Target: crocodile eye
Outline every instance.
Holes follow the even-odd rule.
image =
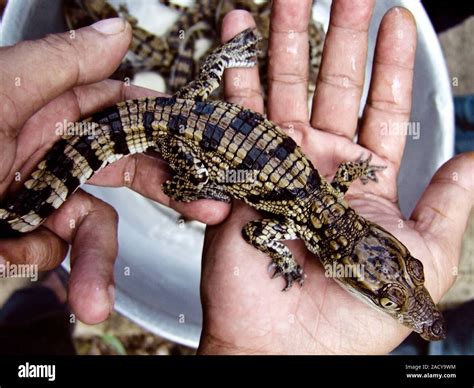
[[[412,278],[414,281],[416,285],[421,285],[423,284],[425,279],[424,277],[423,264],[418,259],[411,257],[408,260],[407,265],[407,269],[409,274]]]
[[[386,297],[383,298],[381,298],[380,301],[381,306],[387,309],[393,310],[399,307],[398,306],[395,302]]]
[[[403,306],[406,300],[406,294],[402,288],[395,284],[390,284],[385,287],[382,291],[381,297],[379,301],[381,306],[387,309],[396,310]]]

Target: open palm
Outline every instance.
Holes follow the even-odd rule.
[[[373,154],[373,164],[388,166],[378,174],[379,182],[363,185],[359,182],[354,183],[346,196],[350,204],[358,213],[382,226],[397,236],[424,265],[427,288],[437,302],[454,281],[462,236],[474,195],[474,153],[452,159],[437,172],[408,221],[403,219],[398,206],[396,181],[405,143],[404,136],[382,134],[381,125],[389,122],[406,123],[410,116],[413,69],[416,41],[416,28],[411,13],[402,9],[392,9],[384,18],[380,27],[368,101],[358,133],[358,144],[352,142],[357,128],[367,50],[367,32],[374,1],[334,0],[331,12],[331,19],[311,116],[307,108],[308,41],[307,26],[312,1],[275,1],[271,21],[268,117],[289,133],[302,148],[321,174],[330,179],[340,163]],[[279,292],[284,286],[283,279],[271,280],[266,268],[271,259],[245,242],[241,236],[241,229],[247,222],[263,216],[241,203],[234,203],[231,216],[220,226],[207,228],[201,290],[204,312],[204,325],[200,348],[201,353],[388,353],[407,336],[409,331],[391,318],[363,304],[326,277],[317,257],[309,253],[300,241],[287,243],[298,261],[303,267],[307,275],[303,288],[295,286],[287,292]],[[228,100],[262,112],[263,102],[258,90],[259,80],[255,69],[232,69],[227,71],[225,89]],[[226,17],[223,27],[223,39],[227,40],[243,29],[253,25],[252,17],[237,10]]]

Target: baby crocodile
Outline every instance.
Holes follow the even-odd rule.
[[[117,11],[107,0],[63,0],[64,9],[67,25],[71,29],[87,26],[101,19],[122,16],[132,25],[132,40],[128,54],[120,67],[112,76],[116,79],[122,79],[126,77],[132,77],[139,71],[156,71],[163,76],[169,92],[173,93],[195,78],[201,59],[206,57],[218,43],[217,34],[223,18],[227,13],[234,9],[244,9],[251,13],[263,37],[263,44],[267,47],[270,29],[271,1],[239,0],[199,0],[188,6],[182,6],[169,0],[158,0],[162,4],[181,13],[177,20],[164,36],[158,36],[140,27],[137,19],[132,16],[125,5],[121,4]],[[314,21],[312,17],[308,24],[309,62],[310,75],[309,90],[314,92],[315,82],[319,69],[325,34],[322,24]],[[259,57],[259,73],[265,96],[267,96],[268,50],[262,50]],[[200,53],[197,42],[203,38],[210,40],[212,44],[211,48],[204,54]]]
[[[304,273],[283,241],[299,238],[304,241],[308,250],[317,255],[325,266],[337,264],[345,266],[358,265],[363,269],[350,276],[335,277],[340,284],[380,310],[390,315],[428,340],[438,340],[445,337],[443,318],[425,287],[422,263],[411,255],[407,248],[390,233],[359,215],[343,200],[351,182],[359,178],[364,182],[376,180],[376,172],[380,167],[370,165],[370,159],[342,163],[331,184],[323,178],[293,140],[276,125],[260,114],[234,104],[206,99],[219,84],[225,68],[255,66],[259,36],[250,28],[237,35],[229,42],[213,51],[202,66],[199,76],[171,97],[147,98],[125,101],[96,114],[81,124],[91,127],[87,134],[65,136],[55,144],[17,195],[7,197],[0,212],[0,232],[3,237],[9,232],[28,232],[38,227],[44,219],[61,206],[74,191],[100,169],[128,155],[143,152],[151,147],[157,148],[174,172],[174,176],[163,184],[163,190],[170,197],[180,201],[190,201],[205,198],[227,201],[236,198],[263,212],[266,218],[249,222],[242,231],[245,240],[270,256],[276,272],[286,278],[288,290],[294,281],[303,283]]]

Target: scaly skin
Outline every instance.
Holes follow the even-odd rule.
[[[136,72],[147,70],[156,71],[167,77],[174,58],[173,52],[170,48],[166,39],[155,35],[139,27],[137,20],[130,15],[126,7],[122,6],[119,12],[114,8],[105,0],[64,0],[64,12],[68,28],[75,29],[86,26],[103,19],[118,17],[122,15],[132,26],[132,40],[129,51],[131,55],[125,59],[120,67],[114,75],[118,79],[122,79],[125,77],[133,77]]]
[[[214,42],[217,38],[216,33],[225,14],[234,9],[244,9],[252,14],[262,34],[262,49],[259,56],[259,65],[262,83],[266,95],[268,64],[267,48],[270,29],[270,20],[271,2],[262,2],[258,4],[253,0],[204,0],[198,1],[191,7],[180,6],[169,0],[159,0],[164,5],[182,13],[164,37],[157,36],[139,27],[137,20],[130,15],[126,7],[122,5],[118,12],[105,0],[64,0],[64,9],[68,26],[71,29],[85,26],[102,19],[121,16],[130,22],[133,28],[133,35],[129,55],[120,68],[115,74],[115,78],[133,77],[135,73],[146,70],[157,71],[165,78],[169,91],[173,93],[179,90],[194,79],[199,68],[200,60],[195,60],[196,48],[196,41],[201,38],[207,38]],[[321,56],[325,35],[322,25],[311,20],[309,25],[310,73],[310,91],[314,91],[316,79],[321,61]],[[207,57],[215,47],[214,43],[203,58]]]
[[[174,172],[174,177],[164,183],[164,193],[177,200],[192,201],[203,197],[226,201],[236,198],[265,213],[267,218],[250,222],[243,230],[243,237],[258,249],[269,254],[276,273],[287,278],[287,290],[295,280],[303,284],[304,274],[291,252],[281,241],[298,238],[303,240],[308,250],[319,256],[324,266],[339,264],[346,268],[362,268],[358,272],[333,276],[340,284],[375,307],[389,314],[428,340],[444,339],[445,331],[442,317],[424,286],[424,276],[422,263],[411,256],[406,247],[387,231],[357,214],[344,199],[344,193],[352,181],[359,178],[364,182],[376,179],[375,172],[383,167],[370,165],[369,159],[341,164],[332,184],[323,178],[292,139],[277,126],[259,114],[234,104],[218,101],[205,101],[219,84],[225,68],[254,66],[259,36],[252,30],[245,30],[210,55],[202,67],[199,77],[170,98],[147,98],[123,102],[96,114],[84,122],[92,132],[86,135],[66,136],[55,144],[19,193],[6,199],[0,213],[0,230],[3,236],[10,232],[28,232],[38,227],[45,218],[61,206],[78,187],[103,167],[131,154],[143,152],[151,147],[157,147]]]

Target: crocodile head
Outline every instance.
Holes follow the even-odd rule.
[[[211,61],[213,57],[221,58],[229,62],[227,67],[251,67],[257,64],[256,57],[260,54],[260,50],[256,47],[262,38],[256,29],[248,28],[238,34],[214,52],[208,57],[207,62]]]
[[[438,340],[446,338],[446,331],[442,315],[438,309],[424,285],[424,273],[422,263],[411,255],[407,248],[389,232],[376,225],[366,221],[367,233],[355,244],[352,254],[342,259],[343,264],[359,265],[362,270],[357,276],[336,279],[342,286],[353,292],[374,307],[390,315],[406,326],[418,333],[426,340]]]
[[[233,52],[237,51],[244,52],[250,48],[255,46],[262,38],[260,33],[254,28],[247,28],[241,32],[231,39],[227,44],[229,48],[233,48]]]

